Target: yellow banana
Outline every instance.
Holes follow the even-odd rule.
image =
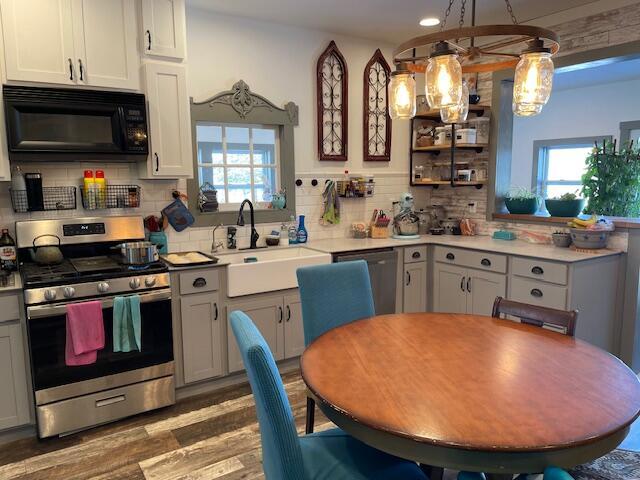
[[[592,215],[588,220],[583,220],[578,218],[574,218],[571,223],[574,223],[576,226],[576,228],[585,228],[595,224],[596,223],[598,219],[597,215],[593,214]]]

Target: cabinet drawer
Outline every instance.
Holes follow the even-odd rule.
[[[513,274],[531,278],[561,285],[566,285],[568,276],[568,266],[565,264],[539,260],[531,258],[512,257],[512,270]]]
[[[200,292],[214,291],[219,289],[219,273],[217,269],[209,269],[205,270],[197,270],[197,271],[181,273],[179,278],[180,288],[180,293],[183,294],[202,293]]]
[[[421,246],[407,247],[404,250],[404,263],[412,263],[417,262],[426,261],[427,257],[427,248],[425,244]]]
[[[20,318],[19,294],[9,294],[11,295],[0,296],[0,322],[10,321],[14,321]]]
[[[518,277],[511,277],[510,288],[510,299],[516,301],[529,304],[564,310],[566,309],[567,297],[567,288],[561,286],[544,283]]]
[[[478,269],[503,273],[506,273],[507,267],[507,257],[504,255],[456,248],[452,248],[441,246],[436,246],[434,252],[435,260],[439,262],[456,265],[465,266]]]

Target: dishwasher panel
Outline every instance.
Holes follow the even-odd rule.
[[[396,291],[397,269],[397,253],[392,249],[379,249],[335,254],[333,254],[333,262],[342,262],[360,260],[365,260],[368,266],[376,315],[396,313]]]

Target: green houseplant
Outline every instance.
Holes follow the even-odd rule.
[[[559,197],[549,198],[545,200],[545,206],[550,215],[554,217],[575,217],[579,215],[585,207],[586,199],[580,198],[574,193],[566,193]]]
[[[511,189],[505,199],[504,198],[506,207],[511,214],[535,214],[539,208],[540,202],[539,196],[534,191],[521,187],[517,187]]]
[[[640,216],[640,150],[631,141],[618,150],[615,142],[609,142],[603,141],[601,146],[596,142],[594,149],[586,161],[587,169],[582,178],[583,187],[581,192],[588,201],[586,213],[595,213],[607,216],[636,217]]]

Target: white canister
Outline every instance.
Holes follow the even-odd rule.
[[[481,144],[488,144],[489,142],[490,118],[486,117],[478,117],[469,119],[468,123],[476,130],[476,143]]]
[[[434,144],[437,145],[449,145],[451,142],[452,132],[452,128],[449,124],[448,126],[436,127],[435,139]]]
[[[476,130],[471,128],[464,128],[462,129],[456,130],[456,143],[463,144],[476,144]]]

